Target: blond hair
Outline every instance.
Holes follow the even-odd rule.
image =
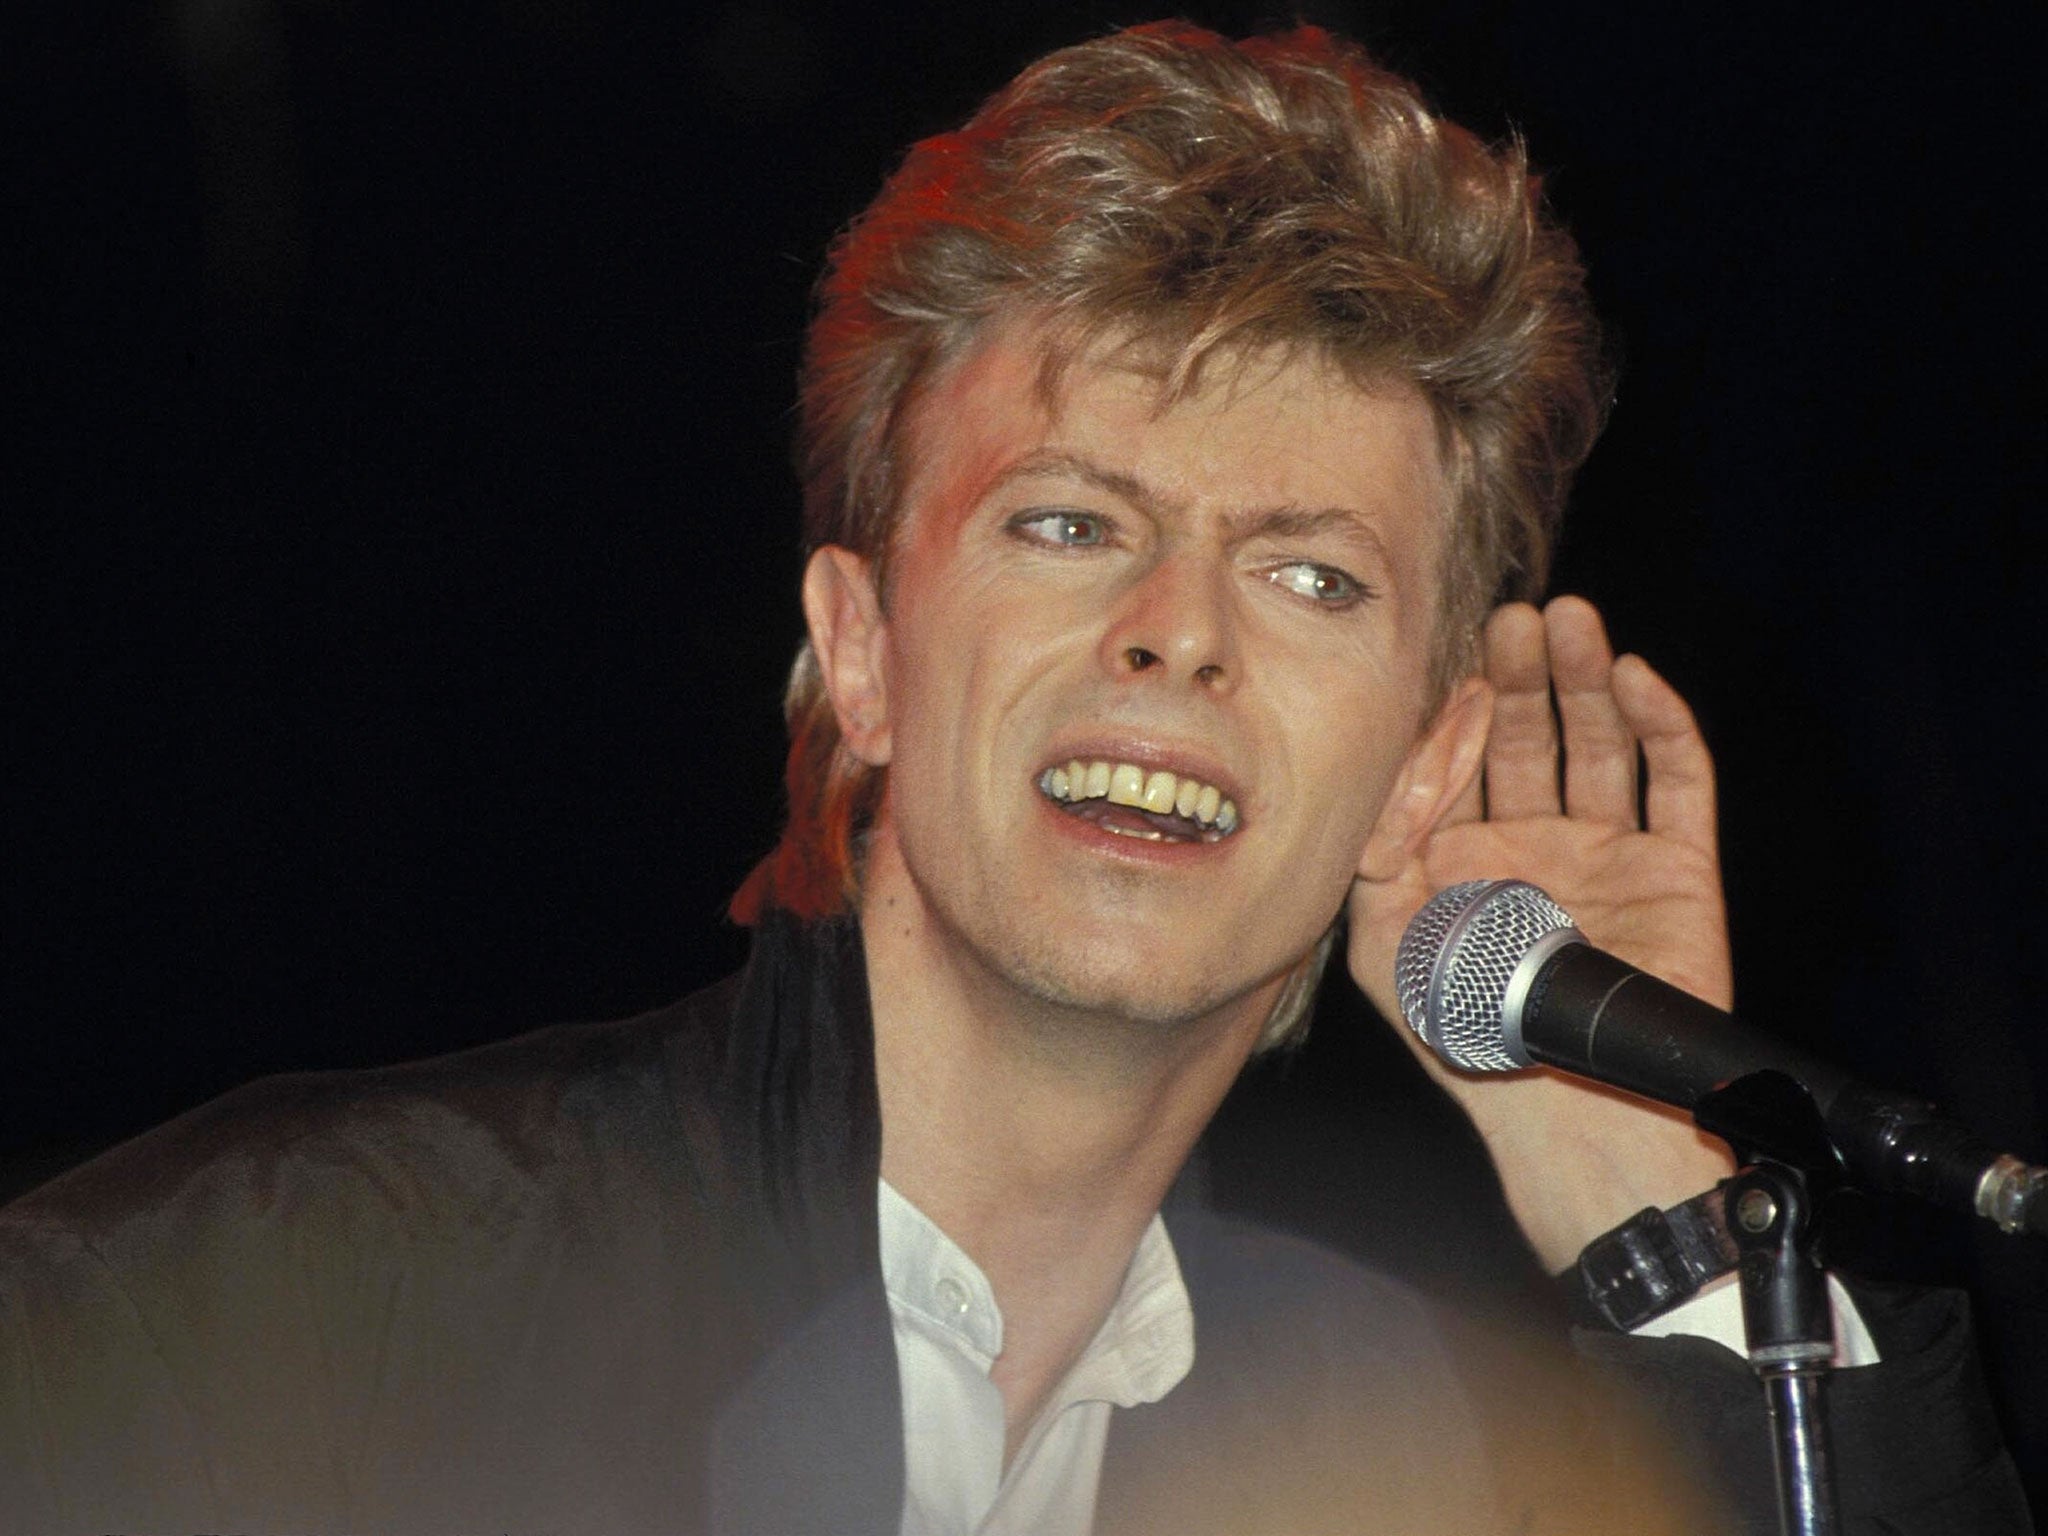
[[[1313,27],[1235,42],[1183,22],[1130,29],[1046,56],[989,100],[962,129],[917,143],[873,203],[832,246],[802,370],[800,452],[807,548],[837,544],[874,560],[884,593],[904,477],[904,425],[922,389],[1002,316],[1031,315],[1059,342],[1046,376],[1092,340],[1130,336],[1161,359],[1164,398],[1193,387],[1207,360],[1273,348],[1306,349],[1365,385],[1400,379],[1419,389],[1436,413],[1451,499],[1433,680],[1440,692],[1471,665],[1477,628],[1496,601],[1540,591],[1564,494],[1599,428],[1607,391],[1575,246],[1546,214],[1519,141],[1495,149],[1426,109],[1413,85],[1375,66],[1360,48]],[[749,922],[769,903],[811,918],[846,909],[858,893],[857,837],[879,808],[884,776],[847,752],[808,645],[800,652],[784,702],[791,730],[786,833],[734,898],[734,916]],[[1282,1007],[1306,1009],[1313,975],[1294,998]]]

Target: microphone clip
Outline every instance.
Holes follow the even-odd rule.
[[[1692,1109],[1693,1120],[1704,1131],[1728,1143],[1739,1164],[1749,1165],[1763,1158],[1801,1171],[1823,1193],[1840,1183],[1846,1169],[1828,1125],[1808,1088],[1787,1073],[1767,1068],[1741,1075],[1701,1096]]]

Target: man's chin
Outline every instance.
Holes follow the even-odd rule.
[[[1172,948],[1067,933],[1057,943],[1019,946],[995,960],[992,967],[1006,983],[1045,1014],[1085,1026],[1164,1036],[1239,1018],[1263,1021],[1298,956],[1269,970],[1244,972],[1242,956],[1235,966],[1218,964],[1214,956],[1178,953]]]
[[[1298,961],[1318,943],[1328,921],[1291,935],[1268,908],[1264,921],[1223,921],[1218,900],[1163,899],[1151,879],[1111,878],[1107,884],[1040,878],[1014,868],[1004,881],[980,881],[969,900],[959,881],[911,881],[938,955],[951,950],[968,983],[996,1013],[1030,1013],[1057,1027],[1167,1036],[1201,1026],[1247,1019],[1254,1039]]]

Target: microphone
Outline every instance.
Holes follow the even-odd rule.
[[[1509,1071],[1542,1063],[1692,1112],[1709,1093],[1757,1071],[1775,1071],[1791,1078],[1811,1095],[1843,1172],[1868,1188],[1909,1194],[1991,1220],[2005,1232],[2048,1236],[2048,1170],[1998,1153],[1915,1098],[1863,1086],[1841,1070],[1587,944],[1567,913],[1543,891],[1524,881],[1498,880],[1459,883],[1438,893],[1410,923],[1399,946],[1395,985],[1406,1021],[1438,1057],[1468,1071]]]

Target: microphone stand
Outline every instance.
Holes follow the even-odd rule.
[[[1826,1388],[1835,1353],[1832,1315],[1814,1218],[1815,1197],[1835,1180],[1839,1165],[1818,1110],[1804,1087],[1779,1072],[1749,1074],[1701,1098],[1693,1113],[1701,1128],[1730,1142],[1744,1166],[1724,1187],[1728,1230],[1739,1253],[1738,1276],[1750,1363],[1761,1384],[1771,1427],[1780,1529],[1784,1536],[1836,1536],[1841,1529],[1828,1427]]]

